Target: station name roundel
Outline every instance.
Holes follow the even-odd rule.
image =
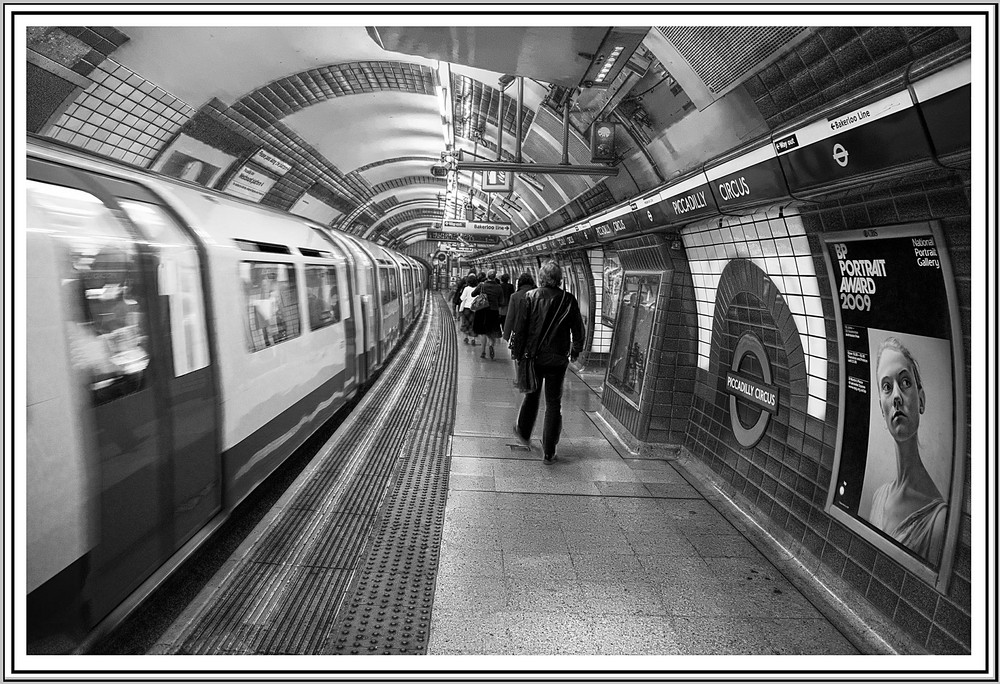
[[[740,339],[736,347],[731,368],[726,377],[726,388],[729,393],[729,409],[732,430],[737,440],[743,447],[750,448],[756,445],[764,435],[771,415],[777,414],[778,388],[774,386],[770,362],[763,344],[759,338],[751,332],[747,332]],[[759,407],[760,412],[756,421],[751,427],[745,427],[740,420],[737,411],[737,399],[744,399]],[[764,384],[740,374],[740,367],[744,359],[748,354],[756,358],[763,372]]]

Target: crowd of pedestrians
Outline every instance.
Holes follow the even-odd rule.
[[[554,462],[562,424],[561,405],[562,389],[569,362],[576,361],[583,350],[585,329],[578,302],[573,294],[562,288],[562,270],[555,261],[548,261],[539,270],[537,287],[531,273],[522,273],[516,280],[516,291],[507,273],[498,278],[495,270],[478,273],[473,269],[457,283],[452,300],[465,344],[477,345],[482,337],[480,358],[495,358],[494,344],[499,337],[507,341],[518,370],[516,383],[520,383],[522,402],[513,429],[518,439],[528,445],[537,417],[543,392],[546,406],[541,438],[544,462]],[[532,382],[525,382],[524,377],[530,377]]]

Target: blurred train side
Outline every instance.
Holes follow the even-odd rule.
[[[337,233],[304,218],[270,210],[187,183],[167,179],[33,138],[29,140],[26,215],[27,575],[29,631],[64,629],[83,635],[112,613],[122,614],[187,556],[242,500],[373,377],[422,310],[428,269],[416,260],[355,237]]]

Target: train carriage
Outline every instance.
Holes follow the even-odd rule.
[[[28,145],[26,211],[27,395],[28,598],[32,619],[68,621],[87,631],[114,611],[119,614],[167,576],[252,491],[350,398],[385,360],[402,336],[400,268],[391,250],[329,230],[305,219],[32,138]]]

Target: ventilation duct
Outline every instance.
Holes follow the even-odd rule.
[[[746,79],[774,61],[808,36],[811,30],[806,27],[784,26],[699,26],[691,27],[678,26],[674,27],[659,27],[649,33],[646,46],[651,49],[699,109],[703,109],[738,86]]]

